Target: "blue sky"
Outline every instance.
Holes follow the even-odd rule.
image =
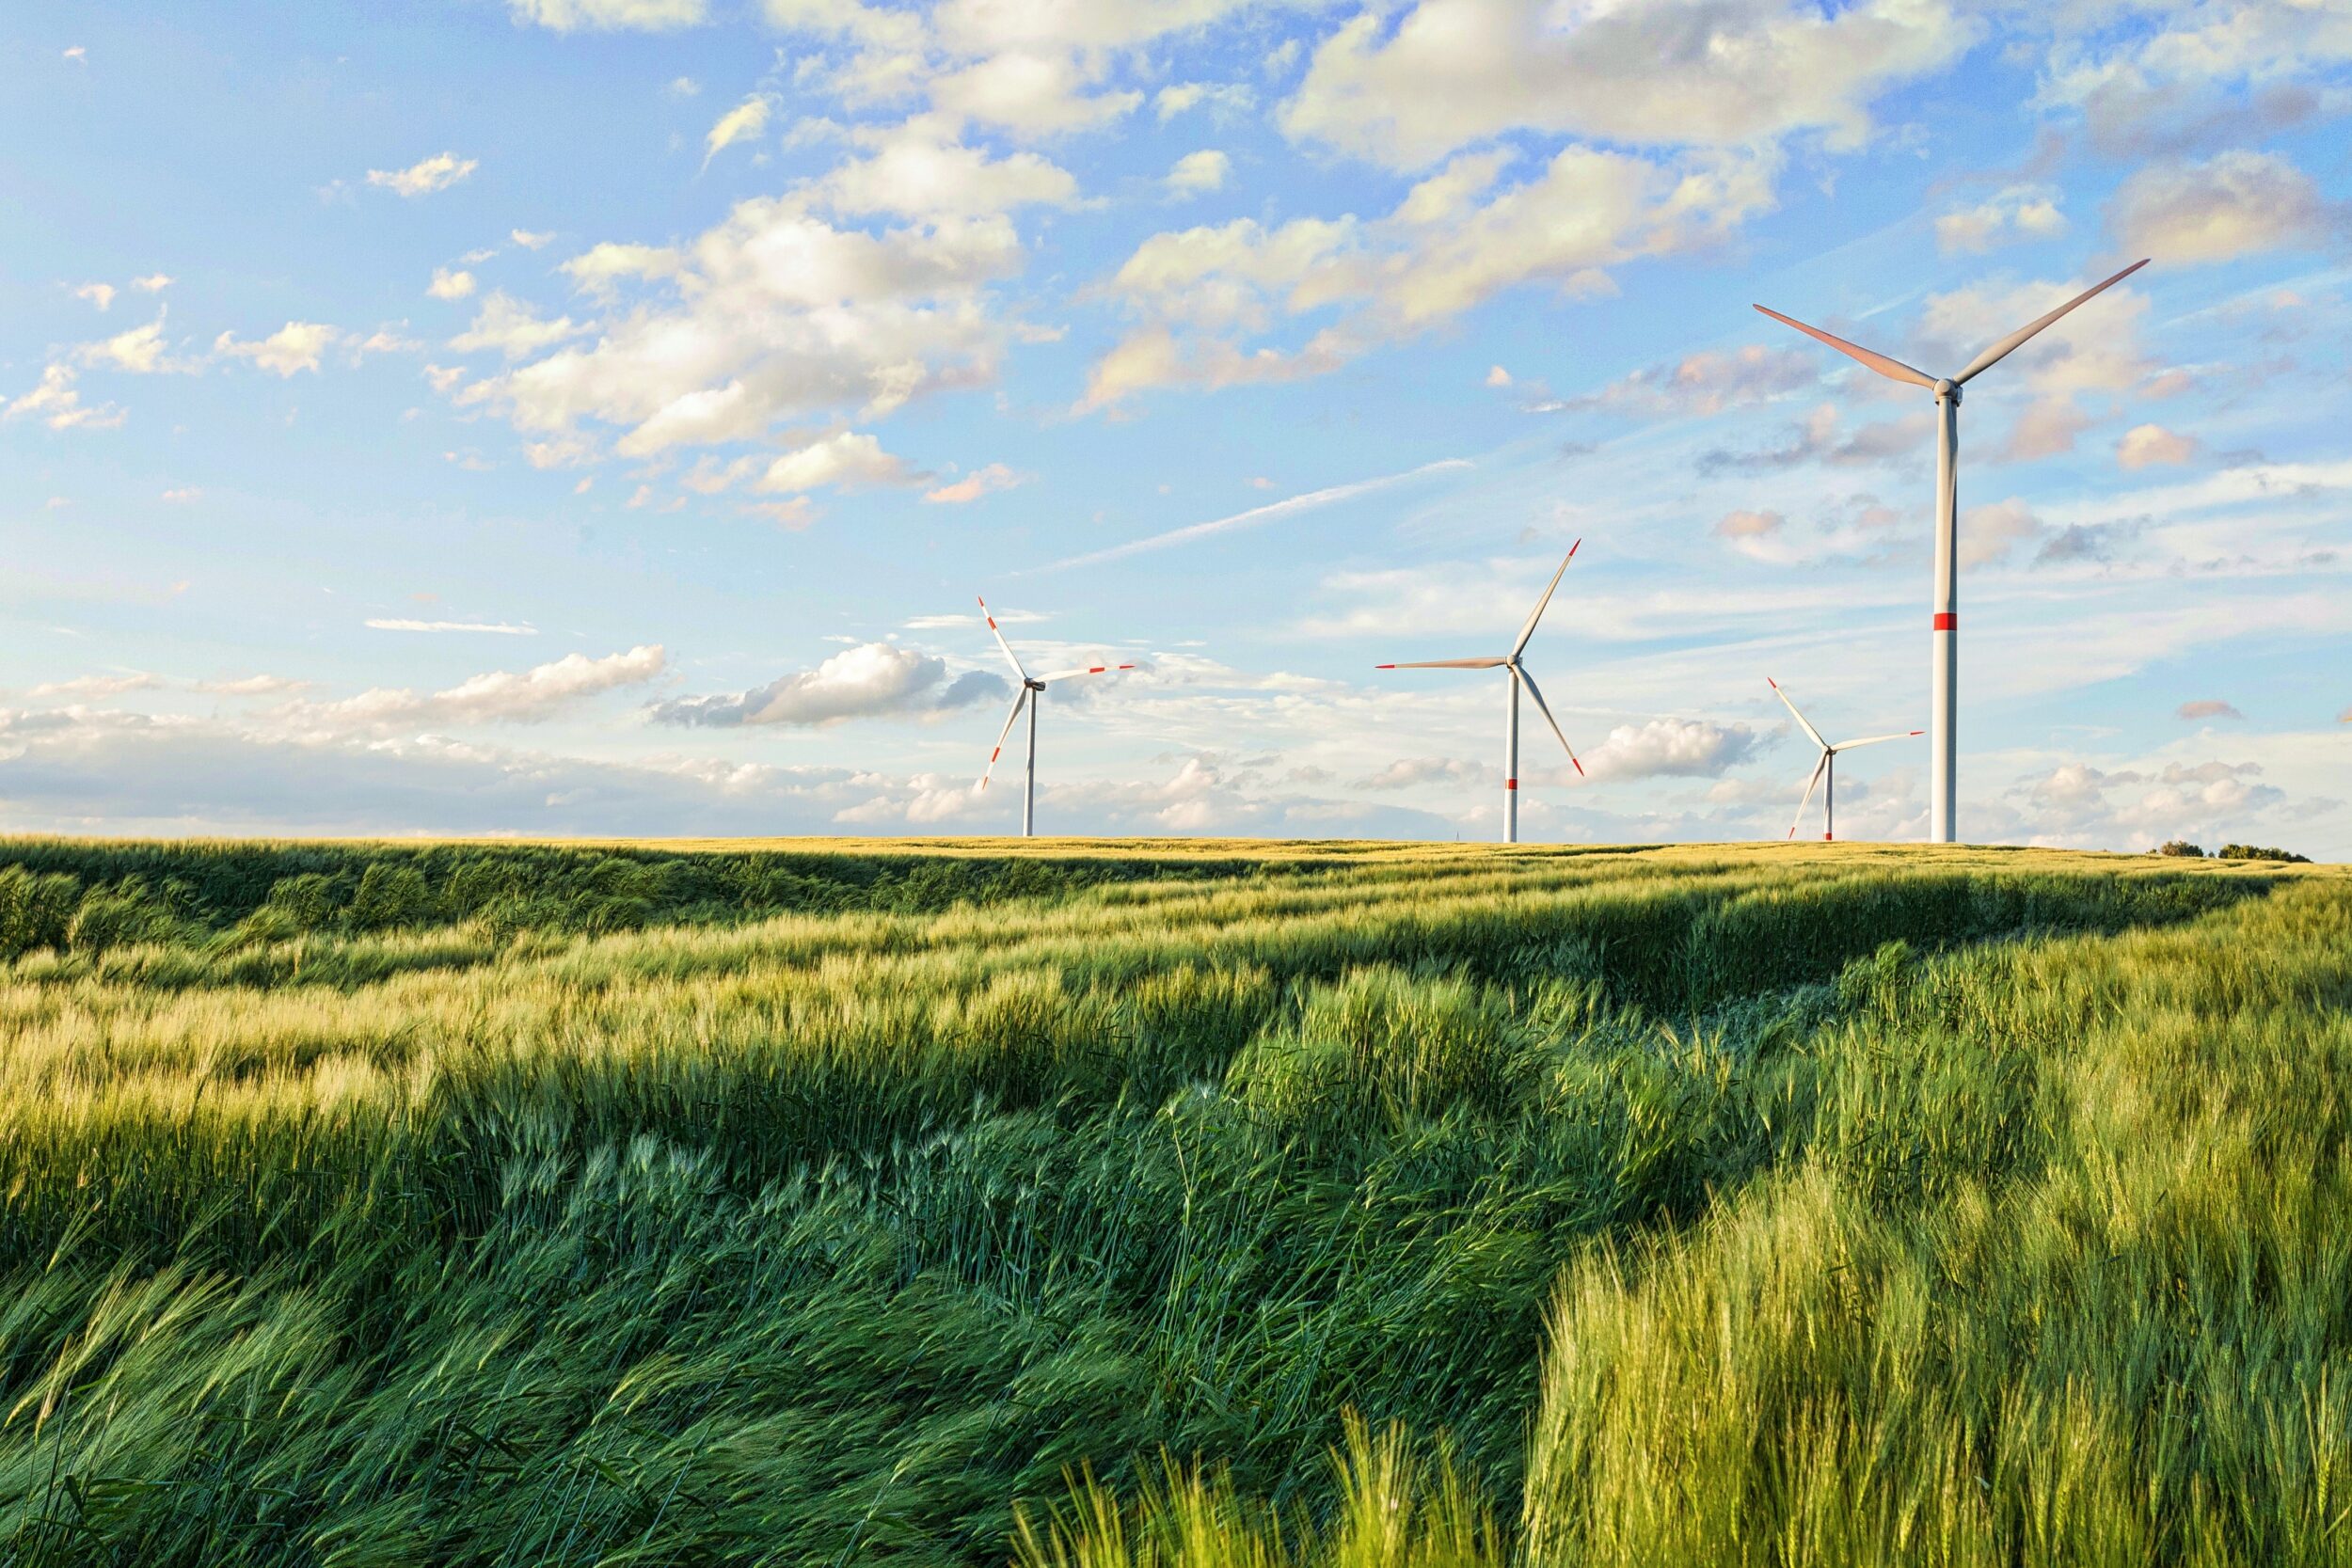
[[[1375,672],[1375,663],[1501,652],[1571,542],[1584,540],[1529,655],[1587,776],[1527,714],[1523,837],[1607,841],[1782,836],[1813,758],[1764,680],[1775,676],[1825,731],[1871,734],[1927,722],[1931,407],[1748,309],[1756,300],[1939,372],[2131,259],[2154,262],[1970,386],[1963,415],[1962,836],[2133,849],[2179,835],[2352,854],[2352,441],[2344,435],[2352,11],[2346,5],[1424,1],[1245,5],[1226,0],[421,0],[400,8],[47,5],[0,16],[0,830],[107,832],[977,833],[1017,827],[1017,777],[973,789],[1013,689],[973,601],[984,593],[1032,668],[1132,660],[1138,670],[1057,685],[1041,714],[1039,819],[1043,832],[1486,838],[1498,829],[1503,681],[1490,673]],[[1859,752],[1839,768],[1839,836],[1923,837],[1925,742]]]

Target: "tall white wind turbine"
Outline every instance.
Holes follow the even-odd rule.
[[[1552,715],[1537,685],[1520,659],[1565,569],[1581,542],[1577,540],[1520,630],[1511,651],[1505,656],[1377,665],[1377,669],[1505,669],[1510,678],[1506,730],[1506,757],[1502,842],[1517,843],[1519,734],[1518,692],[1523,686],[1557,736],[1581,777],[1584,771]]]
[[[1872,736],[1833,744],[1825,740],[1773,679],[1768,676],[1768,682],[1820,752],[1788,836],[1791,839],[1802,823],[1815,787],[1823,784],[1823,841],[1834,841],[1834,816],[1835,762],[1836,755],[1851,749],[1895,739],[1915,737],[1926,732],[1917,730]]]
[[[1054,672],[1041,676],[1030,676],[1007,641],[983,599],[978,600],[985,621],[1020,682],[1020,688],[977,787],[985,792],[1007,736],[1025,707],[1029,714],[1022,834],[1033,837],[1038,705],[1048,684],[1074,676],[1135,669],[1134,664],[1098,665]]]
[[[1938,409],[1937,499],[1934,566],[1931,737],[1931,841],[1947,844],[1956,840],[1957,564],[1956,548],[1958,418],[1963,386],[2079,306],[2149,263],[2144,258],[1985,349],[1957,375],[1941,379],[1756,304],[1754,308],[1846,355],[1883,376],[1930,390]]]

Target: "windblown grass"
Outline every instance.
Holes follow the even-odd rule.
[[[2011,852],[1692,849],[1625,852],[1231,846],[904,847],[92,846],[43,841],[0,853],[0,923],[22,952],[0,974],[0,1556],[42,1563],[992,1562],[1126,1564],[2345,1561],[2352,1248],[2339,1239],[2352,1056],[2352,884],[2339,871]]]

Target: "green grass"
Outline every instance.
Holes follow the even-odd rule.
[[[2352,1087],[2352,879],[2334,867],[1872,847],[1600,850],[1308,847],[103,845],[40,840],[0,850],[0,1561],[65,1564],[972,1563],[1221,1565],[2352,1562],[2352,1259],[2343,1150]]]

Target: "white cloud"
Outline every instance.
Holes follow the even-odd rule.
[[[2058,206],[2058,192],[2047,186],[2011,186],[1979,204],[1947,212],[1935,219],[1934,228],[1940,250],[1946,254],[1964,253],[1977,254],[2021,240],[2049,238],[2066,232],[2067,222]]]
[[[2201,164],[2162,164],[2139,169],[2123,182],[2106,211],[2106,220],[2120,245],[2136,256],[2147,253],[2173,265],[2218,262],[2265,251],[2318,245],[2344,224],[2311,178],[2281,156],[2234,149]]]
[[[583,291],[601,297],[610,297],[620,281],[631,279],[651,280],[676,276],[683,262],[675,248],[605,241],[564,263],[562,269]]]
[[[2176,709],[2177,718],[2191,721],[2211,719],[2243,720],[2245,715],[2232,704],[2224,700],[2207,699],[2185,702]]]
[[[853,215],[888,214],[927,220],[977,217],[1011,212],[1027,205],[1069,206],[1078,201],[1078,184],[1070,173],[1035,152],[1016,152],[998,159],[961,142],[935,121],[918,119],[880,131],[859,129],[850,135],[868,155],[845,161],[809,188],[809,195],[838,213]]]
[[[661,281],[667,296],[598,323],[594,343],[565,347],[466,389],[464,404],[500,408],[520,430],[543,436],[574,433],[584,420],[621,428],[620,454],[645,457],[675,447],[756,440],[788,420],[883,414],[930,390],[980,384],[993,376],[996,348],[1006,329],[984,305],[983,285],[1019,269],[1023,251],[1010,225],[1000,216],[941,220],[876,235],[834,228],[792,197],[738,202],[727,219],[681,249],[681,270]],[[505,300],[510,319],[540,336],[527,341],[478,325],[457,347],[485,346],[502,338],[511,358],[589,328],[541,323]]]
[[[1327,37],[1279,119],[1286,133],[1401,168],[1423,167],[1456,149],[1519,128],[1583,135],[1627,144],[1752,146],[1798,130],[1820,130],[1839,148],[1860,147],[1868,137],[1867,103],[1889,87],[1944,67],[1967,47],[1973,30],[1940,0],[1868,0],[1835,11],[1784,0],[1651,0],[1642,5],[1552,6],[1537,0],[1420,0],[1393,27],[1381,10],[1368,8]]]
[[[447,345],[462,353],[498,352],[510,360],[521,358],[586,331],[566,317],[547,321],[502,290],[488,293],[469,330],[451,339]]]
[[[73,297],[90,303],[101,311],[108,310],[118,292],[114,286],[101,282],[90,282],[72,289]]]
[[[408,725],[543,721],[591,696],[651,681],[665,673],[666,656],[662,646],[651,643],[596,659],[576,652],[522,672],[494,672],[474,675],[453,687],[423,696],[406,689],[375,689],[338,702],[300,705],[288,710],[287,719],[304,728],[386,727]]]
[[[221,356],[248,359],[258,367],[288,378],[302,371],[317,371],[322,354],[344,337],[338,327],[313,323],[290,322],[267,338],[254,341],[239,341],[232,332],[222,332],[215,341],[214,354]]]
[[[2117,462],[2127,472],[2160,466],[2176,466],[2189,462],[2197,453],[2198,444],[2194,439],[2152,423],[2133,427],[2120,438],[2117,448]]]
[[[83,365],[109,368],[133,373],[151,373],[189,368],[165,360],[167,345],[163,336],[164,320],[160,315],[157,320],[95,343],[84,345],[75,354]]]
[[[481,633],[518,636],[538,636],[537,628],[530,626],[506,623],[465,622],[391,618],[375,618],[365,621],[364,625],[370,629],[427,633]]]
[[[561,33],[579,30],[626,30],[662,31],[699,24],[707,19],[707,0],[508,0],[509,8],[516,24],[534,24]]]
[[[1231,173],[1231,161],[1224,152],[1215,150],[1202,150],[1184,155],[1172,166],[1164,182],[1170,194],[1181,198],[1216,191],[1226,184]]]
[[[775,458],[755,483],[754,488],[769,494],[801,494],[819,487],[908,483],[913,477],[902,460],[883,451],[873,436],[844,431]]]
[[[127,413],[114,404],[84,405],[75,384],[77,373],[70,364],[53,363],[45,367],[40,384],[8,404],[0,417],[10,419],[38,415],[51,430],[84,429],[113,429],[121,425]]]
[[[1666,418],[1706,417],[1734,407],[1768,401],[1820,386],[1822,365],[1819,354],[1807,349],[1748,345],[1733,351],[1708,350],[1688,355],[1674,362],[1639,369],[1590,394],[1567,400],[1562,406],[1573,410],[1604,410]]]
[[[1252,219],[1155,235],[1140,245],[1113,279],[1112,290],[1146,323],[1092,366],[1082,410],[1113,407],[1138,391],[1171,384],[1214,387],[1287,380],[1329,372],[1377,344],[1416,335],[1517,287],[1546,281],[1571,300],[1613,294],[1611,264],[1718,245],[1772,204],[1772,159],[1749,153],[1699,153],[1669,166],[1627,154],[1570,146],[1531,178],[1497,191],[1492,186],[1508,161],[1502,153],[1469,155],[1416,186],[1391,214],[1379,220],[1301,218],[1268,230]],[[1297,349],[1246,348],[1239,341],[1289,317],[1335,316]]]
[[[1253,89],[1245,83],[1222,84],[1191,82],[1171,85],[1157,90],[1152,102],[1157,118],[1163,124],[1204,103],[1221,109],[1243,111],[1251,107],[1256,100]]]
[[[159,272],[132,279],[132,287],[143,292],[151,293],[158,293],[170,286],[174,279],[166,274]]]
[[[510,230],[510,241],[522,248],[534,251],[550,243],[555,236],[551,231],[532,231],[517,228]]]
[[[203,493],[201,487],[190,485],[167,489],[161,493],[160,499],[167,503],[187,503],[199,499]]]
[[[763,135],[772,110],[771,100],[761,95],[752,95],[719,119],[707,133],[706,164],[722,150],[738,142],[755,138]]]
[[[448,301],[453,301],[467,298],[475,293],[478,281],[470,271],[435,268],[426,293],[433,298]]]
[[[968,474],[961,479],[927,491],[922,498],[926,502],[937,504],[961,504],[972,502],[988,494],[1014,487],[1023,483],[1025,478],[1002,463],[992,463]]]
[[[669,699],[654,705],[655,720],[671,724],[723,727],[754,724],[816,727],[882,714],[948,712],[1006,692],[1006,682],[983,671],[973,671],[950,681],[945,660],[885,642],[869,642],[830,656],[814,670],[798,673],[741,693]]]
[[[445,150],[401,170],[369,170],[366,177],[368,185],[391,189],[401,196],[411,198],[441,191],[469,177],[478,166],[478,160],[459,158]]]
[[[2022,500],[2012,497],[2005,500],[1963,509],[1959,519],[1958,561],[1963,567],[1985,565],[2007,559],[2018,546],[2042,538],[2045,528]]]
[[[157,674],[141,672],[129,672],[116,674],[84,676],[36,685],[27,694],[33,698],[45,700],[65,699],[76,700],[103,699],[142,690],[157,689],[167,684]]]
[[[1659,777],[1715,777],[1750,757],[1757,738],[1746,724],[1721,725],[1711,721],[1663,718],[1613,728],[1603,743],[1583,758],[1585,775],[1597,782]]]

